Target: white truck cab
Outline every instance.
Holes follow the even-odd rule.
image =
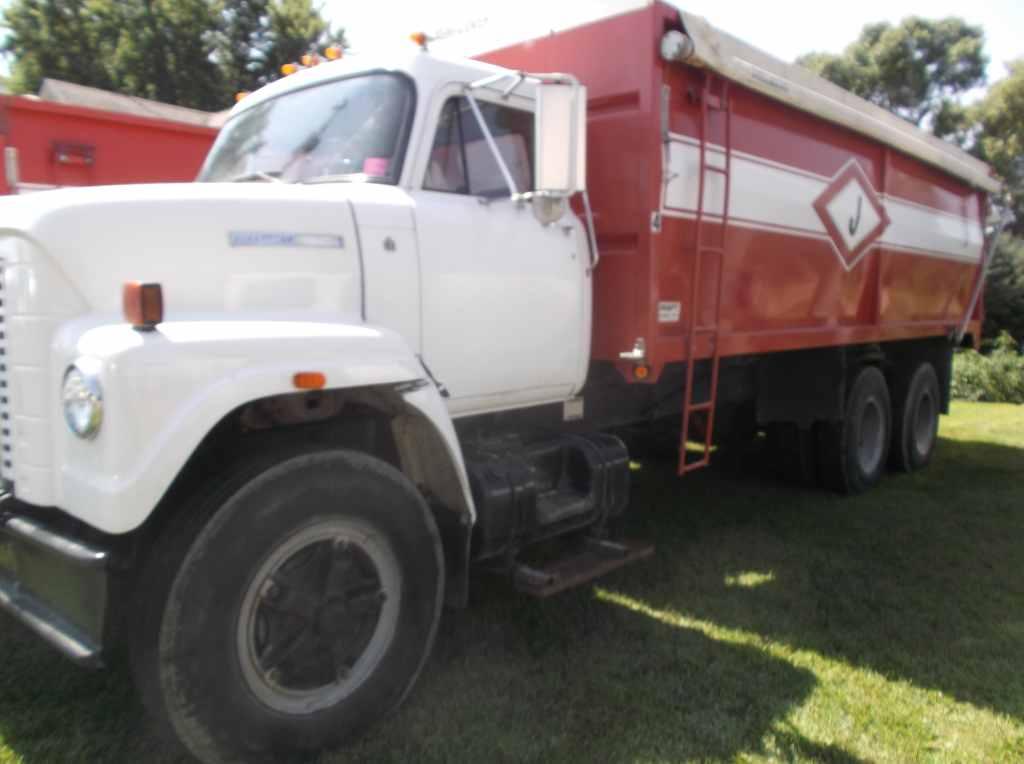
[[[571,213],[556,221],[526,225],[532,206],[509,197],[535,189],[531,170],[535,140],[535,82],[525,81],[505,94],[510,77],[471,91],[506,167],[500,167],[467,99],[467,85],[506,71],[485,64],[446,60],[420,50],[401,60],[340,62],[304,71],[245,98],[220,136],[199,178],[206,181],[269,177],[313,186],[322,199],[348,206],[360,242],[365,321],[400,332],[450,391],[449,408],[456,415],[569,399],[584,381],[589,343],[589,253],[587,240],[577,219]],[[544,322],[524,321],[530,315],[544,315]],[[510,190],[504,170],[516,184]]]
[[[421,51],[395,61],[336,61],[279,81],[239,103],[218,139],[196,184],[84,188],[5,201],[3,235],[10,356],[12,429],[2,471],[20,499],[44,506],[54,505],[107,533],[128,533],[146,519],[195,448],[222,416],[252,399],[291,391],[291,370],[324,369],[327,389],[418,379],[428,371],[447,391],[445,418],[567,400],[581,388],[586,375],[590,335],[590,248],[581,223],[563,206],[558,220],[537,221],[531,202],[511,197],[534,189],[531,167],[535,139],[534,82],[525,80],[505,96],[507,80],[472,92],[517,188],[511,191],[466,98],[467,84],[503,72],[489,65],[447,61]],[[73,434],[43,391],[61,385],[64,369],[84,363],[104,396],[102,422],[87,439]],[[162,286],[164,321],[156,333],[136,332],[121,316],[122,287],[133,280]]]

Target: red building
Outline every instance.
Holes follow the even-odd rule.
[[[45,80],[38,96],[0,95],[0,142],[4,163],[0,179],[0,194],[21,193],[58,187],[166,181],[190,181],[195,177],[225,115],[199,111],[54,80]]]

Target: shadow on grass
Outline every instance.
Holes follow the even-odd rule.
[[[738,752],[762,750],[766,742],[788,755],[847,764],[857,761],[838,749],[820,745],[788,729],[772,730],[791,710],[805,701],[816,683],[812,674],[750,648],[714,641],[695,631],[675,627],[595,598],[584,589],[541,603],[511,593],[504,585],[481,579],[471,610],[445,614],[434,656],[417,688],[400,712],[375,728],[348,750],[324,754],[323,762],[618,761],[640,758],[733,758]],[[6,616],[0,616],[0,734],[4,748],[26,762],[181,762],[153,738],[124,664],[118,661],[106,672],[79,670],[41,644]]]
[[[765,471],[707,471],[677,483],[671,463],[646,464],[633,499],[650,510],[637,512],[633,532],[660,540],[656,562],[621,575],[611,587],[660,609],[669,609],[722,626],[739,629],[928,689],[940,690],[955,699],[1024,718],[1024,514],[1024,450],[1000,445],[941,439],[934,464],[915,475],[890,475],[877,489],[859,497],[838,497],[781,483]]]
[[[578,591],[549,602],[536,602],[511,593],[502,585],[482,580],[472,610],[446,614],[434,656],[413,695],[394,717],[378,725],[348,750],[322,754],[321,762],[618,761],[637,759],[730,759],[742,751],[763,751],[766,744],[786,757],[856,764],[843,750],[812,742],[784,724],[785,715],[805,701],[816,684],[811,673],[747,647],[718,642],[695,631],[675,627],[593,597],[592,592]],[[179,762],[148,734],[149,728],[123,663],[101,673],[77,669],[22,632],[17,624],[4,617],[0,623],[0,646],[6,659],[0,667],[0,733],[4,747],[24,762]]]
[[[543,762],[730,760],[743,752],[777,752],[786,757],[851,764],[858,761],[840,749],[810,741],[785,725],[784,718],[807,699],[817,682],[811,673],[752,648],[713,640],[697,631],[674,626],[594,597],[589,591],[572,592],[550,601],[538,602],[508,593],[503,586],[482,582],[471,610],[447,615],[434,658],[417,692],[393,721],[377,728],[350,750],[325,756],[323,763],[366,762],[530,761]]]

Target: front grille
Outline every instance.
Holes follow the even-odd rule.
[[[12,456],[14,439],[12,431],[13,427],[11,415],[9,375],[8,368],[10,360],[7,354],[8,346],[8,326],[5,320],[6,306],[5,280],[6,276],[4,270],[0,267],[0,479],[4,488],[9,489],[13,478],[13,469]]]

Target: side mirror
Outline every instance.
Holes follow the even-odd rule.
[[[586,189],[586,88],[575,83],[544,83],[537,84],[535,123],[535,176],[534,191],[537,195],[566,198]]]

